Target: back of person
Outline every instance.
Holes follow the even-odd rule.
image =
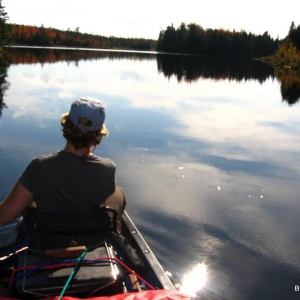
[[[87,156],[81,156],[65,151],[60,151],[46,156],[42,156],[33,160],[19,179],[23,186],[32,192],[34,196],[34,200],[38,208],[44,210],[67,210],[86,209],[96,205],[103,204],[108,197],[114,193],[115,189],[115,172],[116,166],[112,161],[106,158],[102,158],[92,154]]]
[[[65,148],[61,151],[46,155],[41,156],[32,160],[23,173],[8,197],[0,204],[0,224],[6,224],[13,221],[21,214],[25,214],[28,208],[33,207],[39,210],[59,211],[88,209],[94,206],[98,206],[102,204],[107,205],[115,209],[118,214],[118,223],[117,230],[120,234],[121,218],[126,202],[124,193],[122,189],[116,186],[115,181],[116,165],[109,159],[96,156],[92,152],[100,143],[103,137],[108,136],[108,130],[104,124],[105,116],[105,110],[102,104],[97,100],[89,98],[80,98],[72,103],[70,112],[65,114],[61,118],[61,122],[63,134],[67,142]]]

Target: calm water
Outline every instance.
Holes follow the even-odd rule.
[[[200,299],[300,299],[300,292],[295,292],[295,285],[300,285],[300,203],[299,199],[300,159],[300,105],[294,92],[293,99],[282,89],[282,84],[274,77],[272,69],[263,64],[242,62],[231,63],[194,57],[120,52],[67,50],[18,49],[13,51],[12,62],[7,71],[9,87],[3,99],[4,105],[0,119],[0,200],[6,196],[25,167],[33,157],[64,148],[65,143],[60,130],[59,117],[68,110],[72,101],[81,96],[97,97],[105,104],[107,112],[106,124],[111,133],[94,152],[98,155],[111,158],[117,163],[117,184],[124,188],[128,202],[127,210],[164,267],[172,274],[175,282],[182,285],[182,289]]]

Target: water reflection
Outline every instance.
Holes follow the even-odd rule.
[[[200,290],[205,287],[206,284],[208,279],[208,275],[207,266],[203,263],[197,263],[192,267],[190,271],[183,276],[182,283],[180,287],[179,288],[182,292],[192,297],[196,297]]]
[[[300,78],[291,76],[280,76],[279,78],[281,82],[281,92],[283,101],[285,101],[290,105],[292,105],[298,102],[300,98]]]
[[[196,299],[207,299],[211,300],[228,299],[253,299],[257,300],[274,299],[297,299],[293,288],[300,277],[300,270],[292,262],[288,263],[266,256],[262,249],[254,249],[255,245],[249,246],[246,236],[243,243],[234,238],[225,230],[219,226],[206,223],[196,222],[190,218],[179,216],[170,216],[138,207],[139,211],[139,216],[142,220],[142,231],[151,237],[156,237],[151,241],[155,249],[159,249],[158,253],[163,254],[164,264],[171,272],[175,283]],[[185,276],[176,277],[174,269],[181,270]],[[156,227],[147,226],[149,220],[155,220]],[[163,249],[160,245],[165,241],[170,247]],[[204,261],[206,263],[196,263],[192,266],[190,261]],[[168,233],[167,238],[161,231],[161,227]],[[228,214],[223,210],[223,215]],[[278,232],[276,238],[280,238]],[[194,276],[198,273],[198,279]]]
[[[157,65],[158,71],[163,73],[167,77],[176,76],[179,82],[183,80],[187,82],[198,80],[200,78],[211,78],[219,80],[227,79],[240,81],[254,79],[263,82],[270,77],[273,77],[273,69],[269,65],[261,63],[257,61],[245,60],[229,60],[225,58],[207,57],[180,55],[169,55],[152,53],[107,51],[105,50],[100,51],[83,49],[79,50],[75,48],[55,49],[57,48],[25,48],[13,47],[8,49],[13,64],[24,63],[28,63],[32,64],[37,63],[51,63],[59,61],[78,62],[81,60],[90,60],[107,59],[118,60],[122,59],[133,60],[157,60]]]
[[[200,78],[210,78],[218,80],[222,80],[226,79],[240,81],[254,79],[263,82],[269,78],[274,76],[272,67],[255,60],[229,60],[228,58],[216,57],[207,57],[180,55],[159,55],[157,58],[158,70],[163,73],[166,77],[176,76],[179,82],[183,80],[189,82],[197,80]]]
[[[140,52],[114,51],[90,49],[66,48],[32,48],[12,47],[7,49],[12,64],[19,64],[54,63],[60,61],[72,62],[77,66],[80,61],[95,60],[102,60],[106,59],[111,60],[135,60],[139,61],[150,60],[157,60],[157,70],[168,78],[175,76],[179,82],[191,82],[199,80],[201,78],[210,78],[216,80],[234,80],[236,81],[257,80],[262,83],[269,79],[277,78],[281,83],[281,90],[282,100],[291,105],[299,101],[300,97],[300,89],[299,78],[296,77],[292,78],[279,74],[274,74],[274,70],[270,65],[254,60],[230,60],[220,57],[206,57],[182,55],[176,55],[158,54],[154,52]]]
[[[123,51],[103,50],[70,48],[60,48],[20,47],[11,47],[6,49],[11,59],[11,64],[37,64],[54,63],[60,61],[80,63],[78,62],[80,61],[97,60],[101,59],[118,60],[124,59],[131,60],[155,60],[156,58],[155,54],[150,52],[137,52]]]

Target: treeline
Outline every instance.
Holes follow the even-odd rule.
[[[41,46],[57,46],[84,48],[122,49],[126,49],[147,51],[156,50],[157,41],[149,39],[137,38],[106,37],[99,35],[94,35],[86,33],[80,33],[78,28],[74,31],[69,30],[65,31],[52,28],[45,28],[42,24],[40,27],[14,24],[6,24],[6,32],[9,44],[12,45]]]
[[[280,41],[278,38],[274,40],[267,32],[261,35],[256,35],[243,31],[239,32],[220,29],[204,29],[199,25],[192,23],[188,25],[182,23],[176,30],[173,25],[173,24],[160,32],[157,45],[157,50],[166,52],[202,55],[214,55],[232,57],[239,57],[250,58],[266,56],[273,54],[278,48]]]

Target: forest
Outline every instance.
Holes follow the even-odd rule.
[[[220,29],[204,29],[199,25],[193,23],[187,25],[183,23],[176,29],[173,25],[169,26],[160,32],[157,40],[138,38],[108,37],[79,32],[79,28],[64,31],[52,28],[45,28],[42,24],[40,27],[25,25],[11,24],[7,23],[5,26],[5,40],[8,45],[41,46],[56,47],[96,48],[109,49],[138,50],[143,51],[157,51],[161,52],[213,56],[219,56],[235,58],[259,58],[273,55],[278,49],[281,44],[291,42],[299,52],[300,46],[300,26],[296,27],[292,22],[288,35],[284,40],[274,39],[266,32],[260,35],[256,35],[242,31],[239,32]]]
[[[250,58],[266,56],[273,54],[277,49],[280,43],[279,39],[274,39],[266,32],[261,35],[256,35],[243,31],[239,32],[220,29],[204,29],[199,25],[193,23],[187,25],[183,22],[177,29],[172,25],[161,31],[158,39],[157,50],[161,51],[179,53],[203,55],[214,55],[232,57],[244,57]]]
[[[80,33],[78,26],[74,31],[68,30],[64,31],[52,28],[45,28],[42,24],[40,27],[14,24],[6,24],[7,40],[10,45],[42,46],[56,47],[55,46],[63,47],[95,48],[112,49],[126,49],[147,51],[156,50],[156,40],[137,38],[125,38],[110,36],[112,37],[107,37],[99,35],[94,35],[86,33]]]
[[[171,53],[175,53],[216,57],[227,57],[233,59],[259,59],[272,65],[276,68],[294,69],[296,73],[300,73],[300,25],[297,26],[292,22],[287,36],[282,40],[274,39],[266,32],[261,35],[256,35],[243,31],[239,32],[220,29],[204,29],[199,25],[193,23],[188,25],[182,23],[177,29],[172,25],[168,27],[160,32],[157,44],[157,51]]]

